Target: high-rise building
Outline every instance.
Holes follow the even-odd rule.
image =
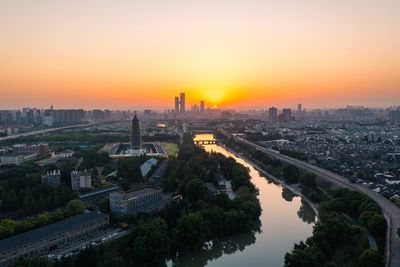
[[[42,183],[54,188],[59,187],[61,184],[61,174],[60,170],[55,170],[53,171],[49,171],[44,175],[41,176],[41,181]]]
[[[302,111],[302,104],[300,104],[302,103],[298,104],[297,111],[299,113],[303,112]]]
[[[204,112],[205,106],[205,105],[204,101],[201,101],[200,104],[200,112]]]
[[[91,188],[91,174],[86,170],[84,171],[72,171],[71,174],[71,189],[74,190],[78,190],[82,188]]]
[[[136,110],[133,118],[131,122],[131,147],[136,150],[141,149],[141,142],[142,142],[141,138],[140,123],[138,117],[137,119]]]
[[[181,113],[185,113],[185,93],[181,92],[183,93],[180,93],[180,111]]]
[[[277,109],[276,107],[273,107],[269,108],[269,122],[272,123],[276,123],[277,121]]]
[[[400,108],[396,108],[398,109],[394,109],[390,110],[389,114],[390,120],[391,123],[395,124],[400,123]]]
[[[291,113],[291,109],[290,108],[286,108],[282,110],[283,117],[283,121],[287,122],[291,121],[292,117]]]
[[[180,104],[179,97],[175,97],[175,113],[177,114],[179,112],[180,108]]]

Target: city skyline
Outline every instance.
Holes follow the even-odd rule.
[[[400,45],[400,19],[398,15],[400,2],[392,0],[378,1],[363,1],[359,0],[327,2],[286,0],[278,3],[274,1],[203,1],[199,3],[180,1],[149,3],[145,1],[123,1],[117,4],[106,1],[97,1],[94,7],[91,2],[73,1],[58,2],[48,1],[3,1],[0,5],[0,58],[0,88],[2,108],[15,108],[25,106],[76,108],[77,107],[123,109],[153,107],[170,108],[170,96],[182,91],[188,93],[187,104],[201,101],[226,108],[278,106],[294,106],[300,102],[309,107],[334,107],[352,105],[379,106],[397,105],[400,99],[400,53],[396,50]]]

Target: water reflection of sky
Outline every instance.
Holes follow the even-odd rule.
[[[246,162],[218,145],[205,145],[207,151],[215,151],[234,158],[240,163],[249,168],[252,181],[259,190],[259,198],[263,211],[260,219],[262,224],[260,233],[234,236],[224,241],[216,242],[211,249],[199,251],[179,258],[174,266],[211,266],[215,267],[248,266],[257,267],[257,266],[282,267],[285,254],[292,249],[295,243],[305,239],[311,235],[315,216],[313,210],[297,196],[295,196],[279,185],[275,184],[260,176],[259,172]],[[212,140],[214,135],[203,135],[195,137],[199,140]]]

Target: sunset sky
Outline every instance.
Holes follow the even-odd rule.
[[[292,106],[301,102],[306,107],[334,107],[352,105],[383,106],[400,104],[400,0],[244,0],[240,1],[230,0],[158,0],[129,1],[73,0],[64,1],[44,0],[0,0],[0,109],[17,108],[25,106],[46,107],[53,105],[57,108],[70,107],[123,109],[152,107],[172,109],[174,96],[185,90],[189,105],[204,99],[207,104],[225,107],[243,107]]]

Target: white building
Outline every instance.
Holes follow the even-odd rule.
[[[78,190],[82,188],[91,188],[91,174],[86,170],[84,171],[72,171],[71,174],[71,189],[74,190]]]
[[[1,155],[0,157],[0,161],[1,165],[19,165],[24,162],[27,161],[35,159],[37,156],[36,152],[32,154],[28,154],[22,155],[15,154]]]

